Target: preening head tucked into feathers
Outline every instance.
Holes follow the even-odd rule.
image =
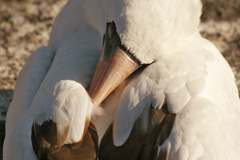
[[[198,32],[198,27],[200,20],[202,5],[200,0],[124,0],[122,13],[119,18],[116,22],[121,39],[122,43],[138,57],[147,63],[152,60],[156,58],[156,52],[164,52],[164,47],[170,49],[169,46],[173,46],[174,44],[179,42]]]
[[[198,27],[200,20],[202,5],[200,0],[113,0],[103,0],[99,1],[93,0],[71,0],[62,11],[57,18],[55,24],[63,26],[60,28],[55,25],[53,26],[53,30],[49,44],[55,48],[59,45],[59,39],[67,39],[67,37],[77,31],[83,31],[83,33],[88,33],[88,35],[84,36],[84,41],[90,41],[87,39],[101,40],[105,32],[106,24],[113,21],[116,23],[117,30],[120,36],[122,43],[140,60],[144,63],[151,63],[161,53],[166,52],[171,52],[171,48],[180,42],[186,39],[198,31]],[[100,42],[95,45],[101,44]],[[92,36],[89,36],[90,32]]]
[[[50,160],[97,159],[102,160],[135,159],[167,159],[184,160],[188,159],[221,160],[239,160],[240,146],[240,107],[239,96],[233,73],[221,54],[211,43],[200,36],[198,29],[201,13],[201,0],[69,0],[56,19],[53,27],[48,46],[40,49],[30,58],[18,79],[17,85],[13,100],[9,108],[6,123],[6,136],[4,144],[3,155],[4,160],[20,160],[24,159],[33,160],[39,159]]]

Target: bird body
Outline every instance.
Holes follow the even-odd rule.
[[[106,0],[99,1],[95,0],[70,0],[55,20],[48,47],[39,50],[29,59],[18,80],[14,97],[7,116],[6,133],[4,148],[4,160],[15,160],[24,159],[33,160],[38,159],[32,148],[32,126],[35,122],[39,125],[51,120],[57,125],[57,144],[67,144],[78,143],[84,135],[84,124],[91,118],[98,134],[99,160],[122,159],[125,151],[131,151],[133,157],[129,159],[141,159],[202,160],[237,160],[240,155],[240,141],[238,137],[240,133],[240,102],[234,76],[228,64],[213,44],[200,36],[198,29],[201,12],[201,4],[199,0],[173,0],[169,1],[157,0],[146,1],[142,0],[118,0],[114,1]],[[147,66],[137,74],[130,78],[101,104],[103,110],[98,111],[91,101],[86,90],[89,85],[99,58],[102,41],[106,24],[114,20],[123,45],[138,59]],[[148,150],[148,141],[151,149],[146,154],[141,150]],[[147,155],[153,151],[154,155]]]

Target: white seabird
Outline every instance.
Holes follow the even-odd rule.
[[[238,160],[240,156],[240,102],[234,76],[229,66],[217,49],[212,43],[201,37],[198,29],[201,12],[201,0],[114,0],[70,0],[57,17],[53,27],[48,46],[40,49],[31,56],[19,77],[13,100],[8,111],[6,127],[6,136],[4,144],[4,160],[35,160],[43,158],[41,153],[33,149],[32,131],[34,124],[39,125],[41,129],[36,129],[36,135],[41,133],[42,125],[52,121],[56,124],[49,127],[47,131],[53,131],[56,139],[44,139],[47,141],[57,141],[59,146],[64,145],[72,149],[78,149],[76,159],[93,159],[97,156],[99,160],[136,159],[207,160]],[[94,106],[86,90],[94,73],[107,23],[115,22],[122,46],[145,66],[122,86],[102,103],[103,111]],[[97,152],[95,153],[94,139],[87,133],[83,139],[85,127],[90,120],[96,128],[98,136]],[[89,142],[85,148],[77,144],[82,140]],[[47,159],[64,159],[64,157],[52,157],[48,155]],[[74,152],[66,151],[65,156],[69,153],[74,155]],[[46,143],[46,149],[50,143]],[[56,154],[59,148],[55,148]]]

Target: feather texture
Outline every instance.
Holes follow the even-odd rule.
[[[49,48],[40,48],[30,57],[27,63],[22,71],[19,76],[13,99],[9,108],[6,121],[7,121],[6,126],[6,138],[5,136],[3,159],[26,159],[32,157],[35,159],[35,155],[31,153],[32,150],[30,138],[31,136],[29,128],[31,125],[32,117],[29,112],[31,106],[32,100],[40,86],[51,65],[51,63],[54,57],[54,52]],[[20,151],[18,146],[22,146],[23,144],[26,145],[26,148],[22,147]]]
[[[64,143],[76,142],[82,137],[83,125],[76,127],[76,123],[84,124],[84,116],[89,117],[89,113],[85,106],[92,106],[85,89],[88,86],[95,69],[98,58],[106,23],[110,21],[115,21],[122,42],[129,51],[144,64],[151,63],[139,74],[125,84],[102,103],[103,111],[93,111],[92,118],[99,136],[98,140],[101,152],[100,157],[104,160],[110,157],[114,157],[123,151],[127,144],[131,144],[134,148],[138,143],[135,135],[144,131],[150,138],[149,121],[154,120],[154,115],[148,114],[151,110],[164,111],[168,116],[174,115],[174,121],[159,121],[157,128],[167,128],[167,136],[160,133],[156,136],[151,136],[158,140],[158,135],[161,141],[155,145],[153,150],[159,159],[190,160],[238,160],[240,151],[240,106],[239,97],[233,73],[227,63],[217,49],[211,43],[200,36],[198,30],[201,12],[201,0],[118,0],[114,1],[108,0],[70,0],[55,20],[49,42],[49,47],[41,49],[28,62],[17,83],[16,91],[7,116],[7,129],[4,147],[4,160],[13,160],[24,159],[35,160],[36,156],[33,151],[31,139],[31,131],[34,120],[43,125],[45,120],[52,119],[57,125],[61,123],[59,127],[59,133],[63,133],[65,121],[71,128]],[[152,152],[141,153],[140,147],[130,153],[134,156],[144,156]],[[69,119],[74,113],[81,115],[79,119]],[[144,142],[154,142],[145,137]],[[80,103],[86,108],[77,107]],[[54,87],[59,84],[55,92]],[[162,114],[157,116],[161,120]],[[113,152],[106,152],[110,148]]]
[[[240,124],[238,120],[240,112],[238,93],[233,74],[230,70],[229,66],[216,49],[207,41],[198,37],[194,37],[193,42],[185,43],[191,46],[166,57],[166,59],[160,59],[145,69],[142,74],[138,77],[124,90],[120,105],[114,123],[113,139],[116,146],[121,146],[125,144],[128,139],[132,129],[133,129],[137,120],[147,107],[155,106],[155,104],[162,104],[163,96],[167,105],[167,111],[176,115],[176,119],[169,138],[165,139],[164,143],[158,147],[169,151],[169,159],[185,160],[189,159],[193,160],[200,159],[208,160],[213,159],[238,159],[239,155],[239,143],[238,136],[240,131],[239,128]],[[225,146],[234,146],[232,149]],[[205,46],[203,48],[198,46]]]

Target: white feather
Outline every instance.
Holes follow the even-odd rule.
[[[80,84],[74,81],[64,80],[56,84],[53,95],[54,96],[52,105],[49,108],[48,112],[41,112],[35,120],[36,123],[40,125],[44,122],[50,120],[56,123],[57,129],[58,134],[64,134],[65,129],[69,126],[69,130],[65,144],[70,144],[79,142],[82,138],[87,121],[90,121],[92,109],[92,104],[91,100],[86,91]],[[34,112],[34,110],[31,111]]]
[[[32,117],[28,111],[31,106],[32,100],[40,86],[42,81],[47,73],[52,61],[54,56],[54,52],[49,48],[40,48],[30,57],[22,72],[21,72],[17,81],[17,85],[15,91],[14,96],[8,111],[6,122],[6,136],[4,142],[3,155],[3,159],[6,160],[10,159],[12,160],[23,159],[27,159],[26,156],[32,160],[36,159],[36,158],[32,151],[31,138],[31,128],[30,129],[27,127],[31,127],[32,121],[31,119]],[[19,146],[25,146],[20,148]]]
[[[16,87],[13,99],[9,108],[6,120],[6,135],[4,143],[3,156],[4,160],[26,159],[26,157],[32,157],[32,156],[21,155],[21,153],[25,153],[20,150],[17,146],[21,146],[25,143],[27,148],[24,147],[20,149],[28,150],[28,149],[32,148],[30,139],[25,138],[31,134],[31,130],[24,129],[32,122],[30,116],[32,115],[28,115],[28,111],[31,106],[32,100],[40,86],[42,81],[47,73],[52,61],[54,56],[54,52],[49,48],[40,48],[30,57],[27,63],[22,71],[19,76]],[[15,158],[11,157],[15,155]],[[25,158],[21,157],[25,156]],[[25,152],[29,153],[28,151]]]
[[[11,132],[7,132],[4,143],[3,158],[5,160],[20,160],[24,159],[33,160],[37,160],[37,158],[33,150],[31,138],[33,117],[31,117],[31,113],[27,111],[20,116],[22,117],[19,117],[18,121],[15,126],[15,127],[11,129]]]
[[[34,97],[50,67],[52,61],[54,56],[54,52],[49,48],[40,48],[30,57],[27,63],[24,68],[21,72],[18,78],[17,83],[14,94],[13,100],[8,110],[6,129],[6,132],[10,131],[15,125],[19,118],[30,108],[32,101],[33,97]]]
[[[7,117],[7,135],[4,147],[4,160],[22,159],[29,153],[29,160],[34,160],[29,133],[32,121],[41,113],[47,113],[52,110],[53,101],[61,101],[74,93],[70,92],[56,92],[65,97],[59,99],[53,95],[56,84],[63,80],[75,80],[69,83],[74,86],[80,91],[79,96],[88,97],[82,87],[86,88],[88,86],[99,56],[99,52],[102,42],[102,36],[105,31],[106,23],[111,20],[115,21],[123,44],[144,63],[155,62],[147,67],[140,76],[133,81],[121,92],[109,99],[103,106],[107,106],[103,115],[95,119],[96,128],[101,139],[109,125],[113,122],[114,126],[113,136],[115,145],[120,146],[126,141],[136,120],[146,107],[157,106],[161,107],[165,99],[169,105],[168,110],[177,114],[176,120],[170,136],[160,148],[170,148],[170,159],[181,160],[195,160],[199,159],[210,160],[239,160],[240,142],[239,138],[240,132],[240,104],[234,76],[229,66],[215,47],[199,35],[198,28],[201,12],[201,0],[118,0],[114,1],[110,0],[70,0],[57,18],[54,24],[49,43],[49,56],[42,64],[30,61],[30,65],[26,68],[17,84],[16,92]],[[82,103],[75,99],[71,99],[69,111],[72,115],[76,108],[75,103]],[[68,142],[78,140],[81,134],[72,133]],[[64,116],[60,113],[55,115],[55,121],[62,121]],[[71,124],[82,123],[83,119],[77,119]],[[76,128],[72,126],[77,133],[81,133],[82,127]],[[78,110],[80,115],[87,116],[88,111],[82,112]],[[39,76],[32,77],[35,68]],[[56,55],[53,62],[51,62],[53,51]],[[23,145],[22,149],[17,148],[18,143]],[[12,158],[10,154],[16,152],[16,156]],[[14,138],[18,137],[22,139],[15,142]],[[69,105],[58,105],[64,108]],[[38,62],[42,57],[36,57]],[[48,71],[49,63],[51,63],[50,69]],[[90,102],[85,101],[87,106]],[[25,119],[22,117],[30,117]]]
[[[192,160],[200,159],[209,160],[223,160],[227,159],[236,160],[239,158],[240,148],[240,141],[238,137],[240,133],[240,104],[237,89],[232,71],[222,56],[212,44],[198,36],[196,36],[188,42],[186,48],[182,48],[177,52],[171,55],[165,56],[164,59],[160,59],[150,66],[131,84],[125,90],[114,123],[114,145],[119,146],[125,143],[133,126],[134,123],[141,113],[144,107],[152,107],[149,104],[153,103],[165,96],[169,112],[177,114],[174,126],[170,136],[160,148],[167,148],[170,144],[170,159],[183,160],[189,159]],[[153,86],[148,87],[148,93],[144,89],[149,82],[150,78]],[[135,87],[140,92],[132,92],[131,88]],[[138,95],[141,95],[141,101],[140,105],[135,105],[139,103]],[[138,83],[145,83],[145,85],[139,86]],[[149,92],[154,96],[149,96]],[[152,68],[159,68],[159,70],[154,69]],[[134,109],[130,108],[134,105]],[[148,78],[143,79],[144,76]]]

